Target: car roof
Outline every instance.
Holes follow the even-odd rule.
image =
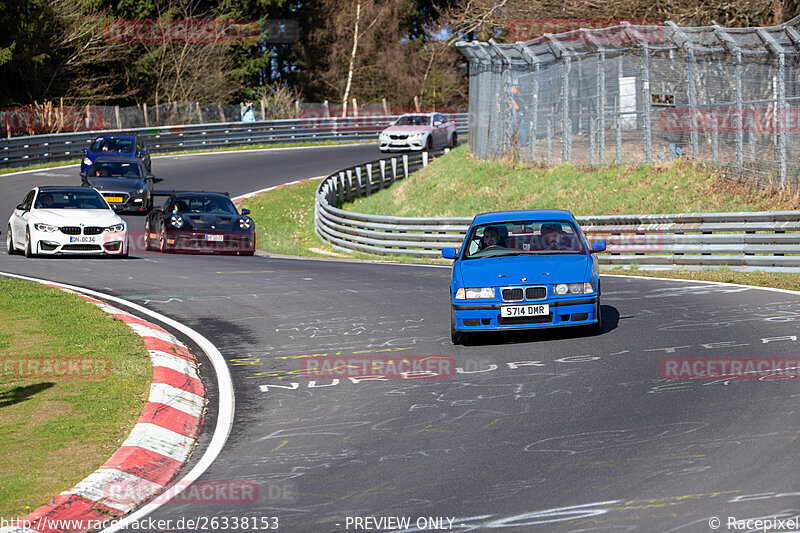
[[[95,159],[93,163],[114,162],[132,163],[144,165],[140,158],[135,157],[114,155],[116,156],[100,156]]]
[[[218,192],[212,192],[198,191],[194,192],[190,191],[182,191],[180,192],[176,192],[174,195],[175,198],[183,197],[198,196],[203,196],[214,195],[223,197],[229,199],[229,197],[226,193]]]
[[[554,220],[573,221],[574,217],[570,211],[561,209],[530,209],[526,210],[511,210],[482,213],[475,216],[471,225],[498,222],[505,222],[527,220]]]
[[[62,186],[52,185],[42,186],[33,187],[40,192],[70,191],[79,192],[85,192],[89,191],[98,192],[94,189],[81,186],[66,185]]]
[[[405,113],[400,116],[430,116],[436,114],[440,114],[437,112],[415,112],[413,113]]]
[[[95,140],[102,138],[105,139],[127,139],[132,140],[130,139],[135,139],[139,136],[135,134],[111,134],[107,135],[100,135],[95,138]]]

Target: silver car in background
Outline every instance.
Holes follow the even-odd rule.
[[[441,113],[433,112],[429,113],[411,113],[400,116],[393,125],[385,129],[379,135],[379,147],[382,152],[415,150],[419,151],[447,147],[455,147],[458,141],[455,126],[455,122]]]

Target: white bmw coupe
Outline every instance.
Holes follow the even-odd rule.
[[[48,186],[33,188],[15,209],[8,221],[7,250],[10,255],[22,250],[27,258],[36,255],[89,255],[93,254],[108,255],[124,258],[128,256],[129,247],[126,224],[95,189],[83,187]]]

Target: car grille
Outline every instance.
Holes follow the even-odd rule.
[[[104,229],[103,227],[90,226],[83,228],[76,226],[65,226],[60,228],[61,232],[68,235],[79,235],[83,232],[84,235],[98,235],[102,233]]]
[[[523,301],[523,294],[525,300],[539,300],[547,298],[547,290],[545,286],[525,287],[514,287],[504,288],[501,290],[501,294],[503,301],[510,302],[516,302]]]
[[[553,317],[552,313],[547,315],[524,317],[499,317],[498,321],[500,325],[510,325],[531,324],[548,323],[552,322]]]
[[[83,251],[100,251],[101,249],[100,245],[86,244],[66,244],[62,246],[62,250]]]
[[[89,227],[85,227],[84,230],[84,235],[98,235],[102,233],[104,228],[100,227],[97,227],[91,226]]]
[[[528,287],[526,290],[526,300],[534,300],[545,299],[547,296],[547,292],[546,287]]]
[[[394,140],[403,140],[408,138],[408,135],[402,135],[392,134],[394,135],[390,135],[390,138]]]
[[[521,301],[523,298],[523,288],[508,288],[502,290],[502,297],[504,301]]]
[[[81,228],[77,226],[65,226],[60,228],[60,231],[65,234],[70,235],[80,235],[81,233]]]

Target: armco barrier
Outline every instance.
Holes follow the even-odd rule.
[[[177,152],[241,146],[245,145],[333,141],[342,143],[377,139],[377,134],[395,120],[398,116],[365,116],[361,117],[308,118],[266,121],[245,123],[241,122],[113,130],[87,131],[0,139],[0,167],[12,167],[54,161],[61,161],[82,158],[82,148],[87,148],[96,137],[118,133],[137,133],[145,137],[145,141],[151,153]],[[458,135],[464,138],[467,132],[467,113],[449,115],[455,119]]]
[[[578,220],[585,233],[595,240],[606,239],[608,252],[599,254],[601,268],[636,267],[642,270],[692,270],[724,267],[741,271],[761,270],[779,272],[800,272],[800,211],[774,212],[699,213],[643,215],[578,216]],[[444,247],[460,247],[471,222],[472,217],[397,217],[367,214],[344,210],[337,207],[347,200],[366,195],[389,186],[428,163],[429,153],[418,153],[384,159],[338,171],[322,181],[317,190],[315,205],[315,230],[318,236],[336,248],[346,252],[361,251],[375,254],[438,257]]]

